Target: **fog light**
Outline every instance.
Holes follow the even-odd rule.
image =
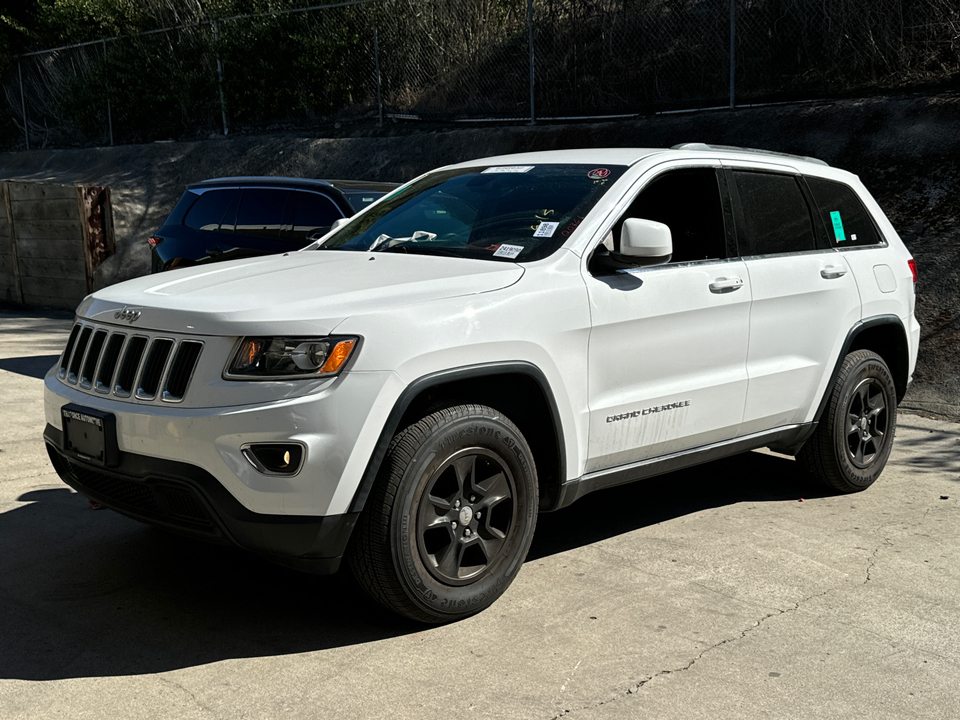
[[[241,451],[245,458],[262,474],[290,476],[297,474],[301,468],[304,456],[304,447],[297,443],[255,443],[242,446]]]

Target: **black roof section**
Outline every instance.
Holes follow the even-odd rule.
[[[276,176],[236,176],[214,178],[191,184],[186,187],[191,188],[216,186],[231,187],[249,186],[264,187],[294,187],[304,189],[319,189],[331,187],[342,190],[353,190],[365,192],[388,192],[399,186],[400,183],[368,181],[344,180],[325,180]]]

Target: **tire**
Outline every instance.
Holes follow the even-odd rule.
[[[864,490],[879,477],[891,453],[897,420],[897,399],[895,386],[889,368],[880,356],[868,350],[858,350],[845,357],[830,393],[829,400],[816,430],[796,456],[806,471],[837,492],[848,493]]]
[[[388,609],[419,622],[438,624],[461,619],[484,610],[503,594],[520,569],[532,542],[538,507],[538,485],[532,452],[516,425],[497,411],[481,405],[460,405],[433,412],[397,434],[391,442],[374,489],[363,512],[349,554],[349,564],[358,582],[371,596]]]

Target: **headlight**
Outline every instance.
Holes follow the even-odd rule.
[[[226,379],[254,380],[330,377],[336,375],[343,369],[359,343],[359,338],[346,336],[331,336],[322,338],[243,337],[224,373]]]

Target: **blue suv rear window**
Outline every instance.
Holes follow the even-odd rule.
[[[184,224],[195,230],[216,231],[218,230],[228,206],[238,191],[230,189],[212,190],[203,192],[189,210],[184,219]]]

